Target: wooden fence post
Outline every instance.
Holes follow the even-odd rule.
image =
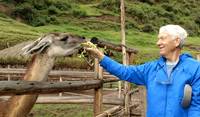
[[[60,75],[59,81],[62,82],[63,81],[61,76]],[[59,97],[61,97],[63,93],[61,91],[59,94]]]
[[[93,110],[94,108],[93,112],[94,110],[94,115],[93,115],[94,117],[98,115],[102,112],[102,110],[103,104],[102,106],[103,98],[102,92],[103,90],[103,86],[100,88],[98,88],[94,89],[94,97]],[[101,66],[100,68],[99,61],[96,57],[95,59],[95,71],[94,69],[95,74],[95,78],[98,79],[103,79],[103,69]]]
[[[197,55],[197,60],[199,60],[200,62],[200,54]]]
[[[129,57],[127,57],[126,46],[125,48],[126,42],[125,44],[126,40],[125,42],[126,39],[125,34],[125,5],[124,0],[120,0],[120,4],[121,14],[120,12],[121,20],[121,41],[122,47],[123,63],[125,65],[127,65],[129,60]],[[130,96],[127,96],[127,95],[130,90],[130,83],[126,82],[124,84],[125,92],[124,90],[125,97],[126,97],[124,101],[125,103],[125,111],[124,116],[126,117],[130,117],[130,107],[129,109],[130,103],[129,105],[130,101]]]
[[[125,105],[125,114],[124,112],[125,116],[126,117],[130,117],[130,111],[131,113],[130,107],[131,95],[129,95],[129,93],[131,89],[131,84],[129,82],[125,82],[125,101],[124,99],[125,103],[124,101]],[[126,59],[127,65],[131,63],[132,61],[131,56],[133,55],[131,53],[127,53],[127,58]]]
[[[141,111],[142,109],[141,113],[141,117],[146,117],[146,90],[144,86],[139,86],[139,90],[141,102],[142,107]]]
[[[12,80],[11,79],[11,75],[9,74],[6,76],[8,77],[8,81]],[[10,65],[8,65],[8,69],[10,69]]]

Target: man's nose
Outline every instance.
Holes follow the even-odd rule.
[[[156,43],[157,46],[159,46],[161,42],[159,38],[158,41]]]

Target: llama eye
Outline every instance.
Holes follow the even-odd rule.
[[[68,36],[65,37],[60,40],[61,41],[67,41],[68,40]]]

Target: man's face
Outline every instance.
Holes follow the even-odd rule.
[[[169,33],[162,32],[164,33],[160,33],[158,36],[158,39],[157,43],[156,43],[160,50],[160,55],[166,57],[170,56],[177,48],[180,42],[180,39],[176,37],[174,37],[168,34]]]

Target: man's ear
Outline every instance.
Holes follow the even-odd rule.
[[[23,48],[22,47],[23,53],[23,55],[33,54],[36,53],[40,53],[47,47],[52,43],[52,41],[48,39],[42,38],[45,36],[43,36],[39,38],[35,41],[28,45]]]
[[[180,38],[177,37],[175,40],[175,43],[176,47],[180,47],[179,46],[181,42]]]

